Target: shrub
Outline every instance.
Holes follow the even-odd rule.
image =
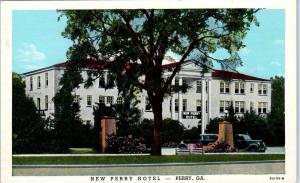
[[[224,142],[217,142],[219,141],[216,142],[210,146],[208,146],[208,148],[204,151],[207,153],[212,153],[227,152],[234,152],[238,151],[234,148],[230,147],[230,145]]]
[[[111,136],[106,139],[107,143],[107,149],[108,153],[145,153],[146,151],[145,145],[143,145],[139,139],[135,139],[127,137],[117,136]]]

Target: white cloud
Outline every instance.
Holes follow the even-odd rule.
[[[32,43],[23,43],[21,49],[20,48],[17,52],[17,59],[22,62],[42,61],[46,58],[45,54],[44,53],[39,51],[36,46]]]
[[[280,67],[281,65],[281,63],[277,61],[273,61],[269,64],[277,67]]]

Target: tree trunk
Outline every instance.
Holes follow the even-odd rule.
[[[154,117],[154,127],[153,142],[151,151],[151,155],[160,156],[161,156],[161,137],[162,119],[162,99],[157,99],[161,97],[159,97],[155,100],[153,101],[152,106]]]

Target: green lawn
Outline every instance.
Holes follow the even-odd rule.
[[[271,160],[284,160],[285,156],[282,154],[258,154],[236,155],[216,154],[214,155],[187,155],[165,156],[147,156],[149,155],[141,156],[67,156],[45,157],[13,157],[13,164],[129,164],[138,163],[136,164],[143,163],[176,163],[195,162],[193,163],[200,162],[206,162],[229,161],[248,161]]]

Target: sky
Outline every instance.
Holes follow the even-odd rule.
[[[49,66],[66,60],[66,53],[68,49],[72,44],[70,40],[65,38],[61,35],[66,25],[66,19],[62,18],[59,22],[58,19],[59,13],[54,10],[14,10],[13,13],[12,31],[13,51],[13,72],[22,73]],[[263,9],[256,14],[256,16],[260,24],[258,27],[253,24],[244,40],[246,47],[238,51],[243,62],[243,66],[236,68],[241,73],[263,78],[268,78],[276,76],[285,76],[284,62],[285,63],[285,10]],[[221,58],[226,56],[220,51],[215,54],[216,57]],[[217,64],[213,64],[216,69],[220,68]]]

